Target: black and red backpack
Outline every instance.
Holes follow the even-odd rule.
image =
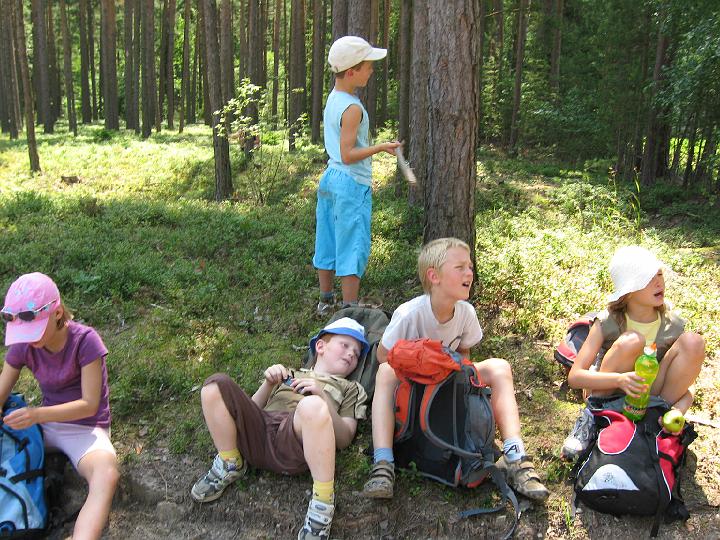
[[[502,511],[508,500],[513,505],[515,516],[514,524],[504,538],[509,538],[513,533],[520,515],[517,499],[507,484],[504,475],[495,465],[497,455],[494,447],[495,423],[490,402],[490,388],[483,384],[473,363],[434,339],[399,340],[389,352],[388,360],[400,381],[395,394],[395,427],[393,451],[396,465],[402,468],[414,468],[422,475],[452,487],[478,487],[487,477],[491,478],[501,493],[503,500],[497,507],[468,510],[460,513],[461,517]]]
[[[590,329],[595,319],[598,312],[589,312],[572,322],[569,326],[563,340],[557,346],[554,352],[554,357],[556,361],[569,370],[574,363],[578,353],[589,334]]]
[[[680,468],[685,463],[687,446],[698,436],[691,424],[686,424],[682,432],[678,434],[670,434],[662,429],[658,421],[668,408],[663,406],[649,407],[644,418],[636,422],[631,421],[620,412],[609,410],[592,410],[599,431],[597,439],[579,459],[571,475],[574,482],[575,501],[579,501],[594,510],[618,516],[629,515],[655,516],[650,536],[656,536],[661,518],[668,522],[676,520],[687,520],[689,516],[681,495],[679,478]]]

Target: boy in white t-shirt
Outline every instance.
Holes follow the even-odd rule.
[[[473,278],[473,270],[469,246],[463,241],[453,238],[442,238],[430,242],[423,247],[418,259],[418,272],[425,294],[403,304],[396,309],[383,335],[377,354],[380,364],[376,378],[375,393],[372,406],[372,432],[374,452],[374,464],[363,492],[365,496],[373,498],[392,498],[395,474],[392,448],[394,427],[394,393],[399,381],[387,360],[387,354],[399,339],[433,338],[468,358],[470,348],[479,343],[483,335],[474,307],[467,302]],[[535,500],[545,500],[549,495],[527,456],[520,435],[520,422],[510,365],[504,359],[493,358],[474,363],[483,381],[492,388],[492,404],[493,412],[503,440],[503,454],[497,465],[506,472],[509,484],[520,494]]]

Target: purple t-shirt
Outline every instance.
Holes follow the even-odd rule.
[[[26,344],[16,344],[9,347],[5,359],[8,364],[17,369],[27,366],[36,378],[43,394],[42,406],[51,406],[82,399],[81,378],[81,368],[100,358],[102,368],[102,383],[99,406],[96,415],[68,422],[68,423],[102,427],[106,428],[110,427],[109,390],[105,357],[108,352],[98,333],[92,328],[75,322],[69,321],[67,341],[62,351],[52,353],[43,348],[38,349]]]

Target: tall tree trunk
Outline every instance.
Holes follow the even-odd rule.
[[[204,0],[198,0],[198,14],[201,32],[200,37],[200,70],[202,77],[201,81],[202,89],[203,121],[206,125],[211,126],[213,121],[212,118],[212,111],[210,104],[209,90],[208,73],[206,59],[206,47],[205,14],[205,4]]]
[[[521,99],[521,89],[523,70],[525,45],[527,30],[527,10],[529,0],[520,0],[518,19],[517,42],[517,49],[515,55],[515,75],[513,104],[510,131],[509,148],[512,153],[516,153],[516,147],[518,140]]]
[[[220,65],[220,52],[217,37],[217,21],[215,0],[200,0],[203,5],[203,13],[205,36],[205,61],[208,74],[210,97],[210,109],[213,113],[212,125],[213,129],[213,140],[215,171],[215,200],[219,202],[229,197],[233,191],[229,154],[228,138],[220,132],[220,115],[216,113],[220,109],[222,100]]]
[[[166,93],[166,84],[167,68],[166,68],[168,41],[167,17],[168,7],[168,0],[163,0],[160,21],[160,43],[158,63],[157,67],[159,80],[158,83],[158,112],[161,123],[163,118]]]
[[[311,141],[317,144],[320,140],[320,128],[322,112],[322,107],[324,71],[324,49],[322,37],[326,31],[322,26],[322,0],[313,0],[313,41],[312,58],[311,101],[312,105],[311,112]]]
[[[247,56],[248,48],[248,42],[247,13],[249,6],[246,0],[240,0],[239,5],[237,23],[236,25],[238,29],[237,37],[238,43],[238,77],[240,81],[248,76],[248,60]]]
[[[184,13],[183,17],[184,23],[182,70],[180,105],[179,133],[183,132],[186,115],[187,103],[189,100],[190,69],[189,65],[190,57],[190,36],[191,14],[191,7],[190,0],[184,0]]]
[[[38,114],[38,122],[44,124],[44,133],[53,133],[54,124],[50,108],[50,92],[49,65],[47,49],[47,29],[45,4],[44,0],[32,0],[31,5],[34,50],[33,51],[33,64],[34,76],[36,84],[36,94]]]
[[[124,6],[124,18],[123,22],[124,32],[124,66],[125,108],[124,112],[126,129],[133,129],[132,118],[133,90],[133,83],[132,79],[134,71],[133,38],[133,16],[134,0],[126,0]]]
[[[367,110],[368,112],[370,133],[374,135],[377,127],[377,97],[378,89],[377,76],[371,76],[366,87]],[[379,22],[379,7],[378,0],[371,0],[370,5],[370,22],[368,40],[371,44],[375,45],[377,41]],[[382,61],[384,66],[388,64],[387,58]]]
[[[29,73],[27,52],[25,43],[26,43],[22,2],[18,1],[16,5],[16,9],[13,9],[15,3],[11,3],[10,9],[15,23],[15,48],[20,70],[20,78],[22,82],[26,129],[30,169],[33,173],[41,171],[35,134],[34,110],[30,77]],[[4,11],[6,17],[8,11]]]
[[[234,74],[232,20],[232,4],[231,0],[221,0],[219,21],[220,25],[220,48],[221,70],[221,83],[222,105],[226,104],[234,95]]]
[[[200,22],[199,11],[196,15],[193,54],[193,63],[190,90],[188,97],[189,101],[187,105],[188,111],[188,123],[194,124],[197,120],[196,109],[197,111],[198,91],[198,84],[202,84],[202,77],[198,78],[200,50],[199,37],[200,39]]]
[[[87,24],[88,0],[80,0],[79,7],[79,26],[80,48],[80,71],[81,93],[81,113],[82,123],[87,124],[91,123],[92,119],[92,115],[90,91],[90,85],[88,77],[89,73],[89,49],[87,31],[88,26]]]
[[[141,44],[143,56],[142,68],[143,74],[142,124],[142,134],[143,138],[148,138],[152,132],[152,128],[156,118],[157,98],[156,76],[155,71],[154,36],[154,4],[153,0],[143,0],[142,17],[142,40]]]
[[[555,5],[554,18],[550,67],[550,87],[552,92],[557,96],[559,92],[561,46],[562,42],[563,10],[564,12],[564,0],[554,0]]]
[[[264,69],[263,62],[265,46],[262,7],[260,0],[249,0],[248,5],[248,73],[250,82],[259,87],[263,87]],[[245,113],[251,120],[251,124],[257,124],[259,120],[259,111],[257,103],[254,100],[247,108]],[[245,139],[244,148],[245,155],[249,158],[255,145],[254,137],[248,137]],[[304,68],[304,58],[303,60],[303,70]],[[257,98],[258,94],[253,95]]]
[[[295,142],[300,134],[300,128],[298,121],[305,110],[306,75],[305,66],[305,43],[304,34],[305,4],[304,0],[292,0],[291,7],[290,56],[289,111],[288,121],[290,125],[289,134],[289,150],[295,150]]]
[[[14,37],[15,32],[14,25],[14,7],[12,3],[16,0],[1,0],[0,7],[4,15],[0,20],[0,78],[2,82],[0,100],[3,104],[4,113],[3,122],[3,129],[9,133],[10,139],[19,139],[19,104],[16,108],[16,103],[18,99],[15,46]]]
[[[450,236],[462,239],[471,247],[473,261],[475,241],[474,207],[476,174],[475,156],[477,127],[477,42],[477,6],[474,0],[459,0],[452,3],[429,2],[428,41],[434,45],[427,49],[429,56],[429,107],[427,179],[425,186],[425,219],[424,242]]]
[[[332,11],[332,40],[334,41],[346,35],[349,35],[348,28],[349,4],[349,0],[333,0]]]
[[[77,125],[75,105],[75,100],[73,84],[72,63],[72,45],[68,25],[66,2],[65,0],[60,0],[60,6],[61,28],[63,42],[64,64],[64,79],[66,99],[67,114],[69,125],[69,129],[77,137]]]
[[[399,34],[398,53],[399,83],[397,100],[398,104],[398,139],[404,143],[404,152],[407,158],[412,159],[411,133],[409,123],[412,53],[412,36],[413,0],[401,0],[399,16]],[[398,168],[396,172],[396,178],[395,190],[396,196],[400,196],[403,185],[403,177]]]
[[[98,121],[98,98],[96,82],[95,61],[95,50],[94,27],[94,13],[93,0],[88,0],[87,5],[88,42],[88,47],[91,85],[92,91],[92,121]]]
[[[351,35],[358,36],[370,41],[371,18],[373,0],[351,0],[348,5],[348,16],[347,35]],[[371,81],[368,81],[368,85],[364,88],[359,88],[355,93],[368,111],[368,115],[371,122],[373,117],[370,111],[370,106],[368,97]]]
[[[388,84],[391,61],[389,57],[383,64],[382,69],[382,74],[378,79],[378,111],[376,121],[377,125],[384,125],[388,118]],[[383,0],[382,37],[382,47],[389,51],[390,47],[390,30],[391,0]]]
[[[142,22],[142,4],[143,0],[131,0],[134,5],[133,52],[134,61],[133,59],[132,95],[133,99],[132,108],[132,123],[136,134],[141,134],[140,109],[141,95],[140,77],[142,61],[142,50],[141,46],[142,40],[141,34]]]
[[[272,96],[271,113],[274,125],[277,126],[278,110],[278,97],[280,82],[279,78],[280,46],[280,29],[282,17],[282,11],[284,8],[283,0],[275,0],[275,12],[273,24],[273,89]]]
[[[688,143],[688,154],[683,176],[683,188],[687,189],[690,184],[690,180],[694,158],[696,143],[697,130],[696,126],[697,122],[695,115],[692,122],[692,128],[690,132],[690,137]]]
[[[174,94],[175,90],[174,83],[174,59],[175,37],[176,0],[168,0],[168,6],[165,23],[166,25],[166,55],[164,64],[165,70],[165,87],[160,90],[166,92],[167,100],[167,121],[168,129],[174,129],[174,117],[175,105]]]
[[[101,21],[102,31],[101,35],[103,42],[102,50],[103,90],[103,95],[105,118],[105,128],[109,130],[119,130],[119,123],[116,54],[116,9],[114,0],[101,0]]]
[[[478,29],[478,95],[478,102],[477,106],[478,116],[477,122],[478,128],[478,144],[483,138],[483,104],[482,100],[484,83],[483,76],[485,49],[485,33],[486,11],[488,0],[479,0],[479,9],[477,25]]]
[[[657,167],[659,159],[660,139],[662,128],[659,106],[654,102],[662,83],[662,71],[666,63],[667,51],[669,44],[669,38],[665,30],[665,8],[662,7],[659,18],[659,28],[656,49],[655,64],[651,89],[650,104],[646,125],[646,139],[642,162],[641,182],[643,186],[649,186],[655,183]]]
[[[60,74],[58,66],[58,57],[55,32],[54,27],[53,4],[52,0],[47,0],[46,6],[47,14],[46,14],[48,42],[48,68],[50,91],[50,99],[51,103],[50,108],[52,116],[52,123],[55,124],[60,116],[62,107],[61,106],[62,98],[60,80]]]
[[[413,0],[412,23],[412,50],[410,54],[411,64],[409,102],[409,132],[409,159],[414,171],[417,181],[417,185],[408,187],[408,201],[410,205],[423,205],[425,185],[428,174],[429,159],[428,154],[428,116],[429,98],[428,94],[429,74],[429,39],[428,35],[429,15],[429,5],[433,0]]]

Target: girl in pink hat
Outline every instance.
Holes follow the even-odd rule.
[[[685,331],[685,321],[669,309],[665,301],[665,281],[663,273],[664,266],[653,253],[639,246],[624,246],[616,251],[609,265],[614,291],[609,295],[607,309],[597,314],[589,333],[568,375],[568,382],[571,388],[582,388],[586,397],[611,397],[618,394],[619,399],[606,404],[607,409],[612,403],[622,404],[625,395],[637,397],[643,390],[642,378],[634,374],[634,363],[645,347],[654,343],[660,365],[657,376],[650,389],[651,399],[661,399],[669,406],[685,413],[692,404],[693,398],[690,388],[699,374],[705,355],[704,339],[696,333]],[[576,458],[591,443],[593,419],[589,411],[584,409],[563,446],[562,455],[567,458]]]
[[[99,539],[106,522],[119,476],[115,449],[110,440],[110,420],[108,381],[105,358],[108,352],[100,337],[94,329],[72,321],[72,316],[62,303],[58,289],[51,278],[38,272],[20,276],[9,288],[1,314],[6,323],[5,344],[8,348],[0,379],[0,404],[4,403],[18,379],[22,368],[27,367],[35,376],[43,395],[41,406],[18,409],[1,418],[5,424],[14,429],[24,429],[34,424],[41,425],[46,448],[56,449],[64,453],[89,486],[88,496],[75,523],[73,539]]]

